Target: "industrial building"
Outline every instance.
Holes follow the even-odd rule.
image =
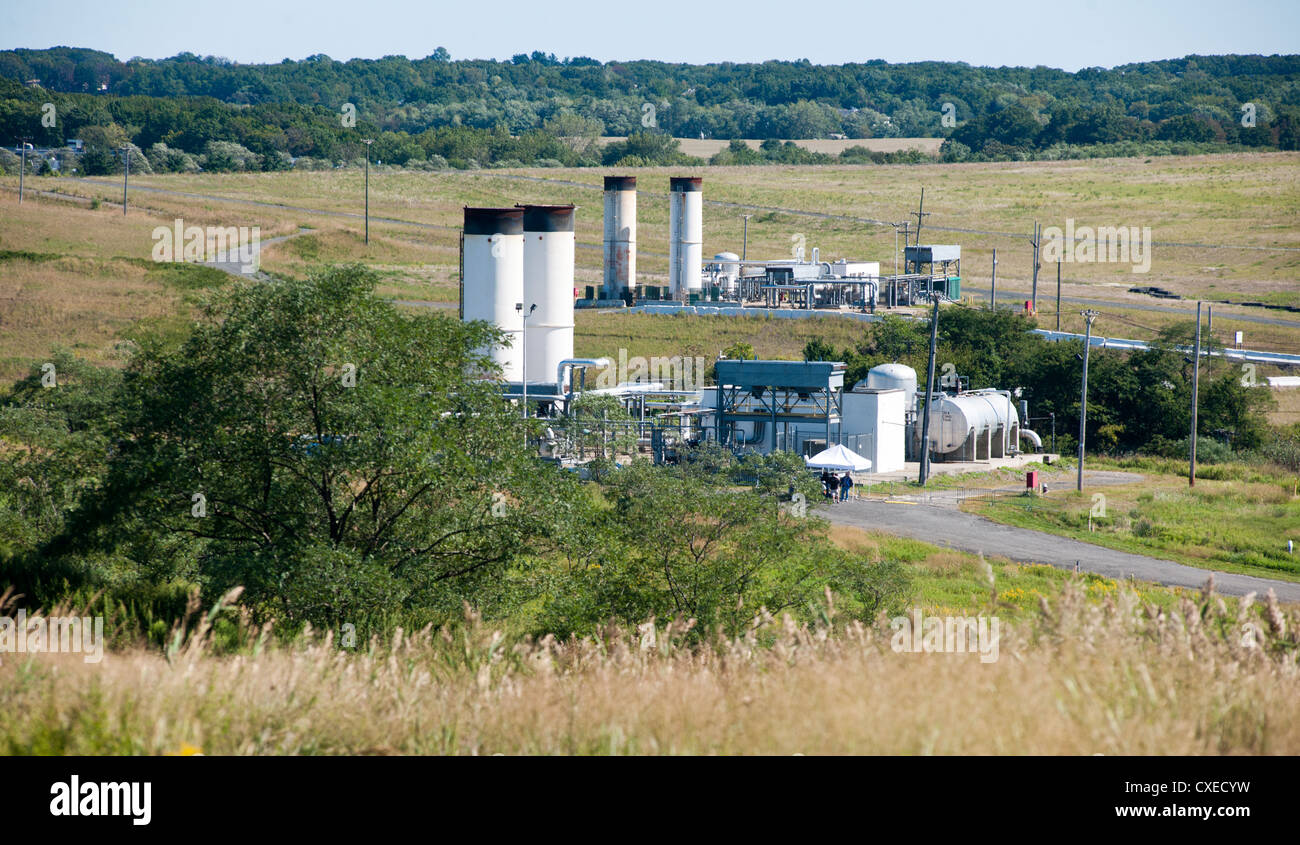
[[[616,396],[634,420],[608,423],[610,435],[619,425],[635,430],[635,450],[671,462],[680,448],[710,439],[736,451],[788,450],[807,457],[834,445],[843,445],[869,460],[872,473],[896,472],[921,456],[922,413],[929,413],[929,448],[933,461],[988,461],[1020,453],[1022,440],[1041,450],[1041,439],[1025,428],[1010,391],[993,389],[933,393],[928,400],[918,391],[916,371],[897,363],[874,366],[864,380],[846,389],[844,363],[827,361],[717,360],[715,386],[681,385],[641,380],[588,389],[586,371],[609,368],[609,358],[574,358],[575,297],[575,205],[521,205],[505,208],[465,208],[461,260],[460,318],[485,321],[498,326],[508,342],[485,352],[499,371],[504,396],[522,406],[525,414],[548,420],[540,451],[557,460],[582,461],[588,440],[566,431],[575,398],[586,393]],[[669,180],[669,283],[666,289],[638,284],[636,273],[636,177],[610,176],[604,182],[604,271],[599,296],[588,296],[589,304],[612,305],[667,298],[677,302],[730,301],[746,306],[873,310],[960,296],[960,246],[908,245],[904,273],[881,277],[878,262],[843,259],[823,263],[815,247],[808,261],[799,250],[793,259],[751,261],[726,251],[705,262],[702,256],[702,178],[674,177]]]

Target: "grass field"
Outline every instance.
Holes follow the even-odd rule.
[[[1150,226],[1156,242],[1231,244],[1265,248],[1245,250],[1156,245],[1151,272],[1142,276],[1119,264],[1071,264],[1065,266],[1063,294],[1107,301],[1094,331],[1103,336],[1145,338],[1187,315],[1138,310],[1138,305],[1165,304],[1126,290],[1134,284],[1157,284],[1189,297],[1300,303],[1300,251],[1276,251],[1275,246],[1300,250],[1300,155],[1291,152],[1141,159],[952,165],[707,168],[704,254],[739,249],[743,214],[750,214],[748,253],[751,257],[787,258],[798,238],[828,259],[843,256],[880,260],[883,270],[892,270],[893,229],[846,218],[904,221],[926,186],[925,242],[961,242],[966,285],[987,284],[992,248],[999,248],[999,290],[1028,292],[1031,277],[1027,235],[1033,223]],[[461,206],[570,201],[578,205],[576,285],[596,284],[601,276],[600,178],[606,171],[550,169],[408,172],[377,169],[371,175],[371,244],[361,238],[362,175],[354,171],[133,176],[130,215],[120,214],[120,185],[111,179],[89,182],[52,177],[29,178],[28,189],[74,196],[63,200],[32,193],[21,209],[14,200],[15,178],[0,178],[0,250],[41,253],[90,260],[102,281],[121,271],[122,282],[83,315],[60,309],[95,290],[96,284],[47,261],[5,260],[0,267],[0,375],[11,376],[44,354],[41,346],[66,341],[82,321],[91,357],[104,358],[115,333],[131,320],[178,308],[165,287],[127,271],[125,262],[149,260],[153,228],[182,217],[188,224],[260,226],[262,239],[295,235],[265,248],[262,267],[273,274],[301,276],[321,262],[365,261],[383,273],[382,293],[404,300],[454,302]],[[794,358],[813,331],[807,326],[743,323],[738,331],[717,322],[663,324],[661,318],[581,314],[576,345],[582,354],[610,354],[622,345],[634,353],[714,355],[734,337],[752,343],[760,354]],[[638,262],[644,284],[665,283],[668,224],[666,182],[677,170],[649,168],[640,171]],[[1280,312],[1223,305],[1215,308],[1215,335],[1221,343],[1241,329],[1248,347],[1300,353],[1300,318]],[[1054,267],[1040,274],[1040,325],[1054,327]],[[813,321],[836,347],[859,332],[851,321]],[[1066,304],[1061,328],[1079,330],[1079,310]],[[1284,319],[1283,326],[1233,320],[1246,313]],[[941,226],[1013,234],[1009,236],[943,231]]]
[[[799,146],[810,151],[837,155],[852,147],[860,146],[874,152],[893,152],[914,149],[936,156],[944,139],[940,138],[876,138],[872,139],[802,139],[793,141]],[[687,138],[679,138],[680,148],[685,155],[707,159],[725,148],[732,142],[726,140]],[[604,136],[598,140],[603,146],[626,139],[619,136]],[[757,150],[762,143],[762,139],[745,139],[745,143],[751,148]]]
[[[1090,468],[1117,467],[1133,468],[1145,476],[1143,482],[1077,491],[1071,489],[1051,490],[1048,495],[1009,495],[965,500],[963,508],[999,522],[1062,535],[1124,551],[1170,559],[1192,566],[1300,582],[1300,549],[1295,555],[1287,551],[1288,539],[1300,547],[1300,478],[1282,472],[1235,464],[1201,466],[1195,487],[1189,487],[1185,476],[1173,474],[1175,462],[1144,458],[1138,467],[1123,462],[1089,461]],[[1105,515],[1089,515],[1099,506],[1095,496],[1100,494]]]

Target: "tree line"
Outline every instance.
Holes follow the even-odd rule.
[[[596,144],[596,137],[642,134],[727,139],[946,137],[946,160],[1076,156],[1093,146],[1128,144],[1128,155],[1220,147],[1296,149],[1300,139],[1300,56],[1197,56],[1070,73],[1048,68],[986,68],[938,61],[891,65],[882,61],[829,66],[802,61],[690,65],[643,61],[602,63],[583,57],[561,59],[539,52],[502,61],[454,60],[441,48],[422,60],[397,57],[339,62],[321,55],[263,66],[184,54],[162,60],[119,60],[103,52],[74,48],[0,51],[0,142],[10,146],[23,136],[52,147],[92,126],[120,132],[143,152],[159,142],[202,165],[211,142],[237,144],[254,155],[253,170],[352,162],[363,153],[360,138],[375,138],[374,159],[401,166],[470,167],[501,163],[587,165],[619,163]],[[651,164],[681,163],[680,152],[661,150]],[[54,102],[59,121],[45,126],[40,106]],[[347,108],[355,109],[355,124],[347,125]],[[730,153],[717,163],[736,163]]]

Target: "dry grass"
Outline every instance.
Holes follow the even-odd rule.
[[[251,646],[241,655],[220,657],[209,654],[205,619],[165,655],[139,650],[107,654],[101,664],[85,664],[78,655],[4,658],[0,665],[0,750],[9,754],[165,754],[194,746],[210,754],[1300,754],[1300,676],[1295,659],[1300,613],[1242,602],[1234,611],[1210,593],[1165,612],[1122,589],[1095,604],[1070,584],[1029,623],[1002,627],[998,661],[983,664],[975,654],[895,653],[888,625],[834,622],[810,628],[760,614],[746,636],[686,645],[688,623],[652,624],[575,641],[508,641],[472,614],[456,630],[424,631],[344,651],[328,636],[289,647]]]
[[[860,146],[874,152],[893,152],[915,149],[930,155],[937,155],[944,138],[874,138],[870,139],[800,139],[793,142],[809,151],[838,155],[848,148]],[[730,145],[730,140],[680,138],[680,149],[685,155],[707,159]],[[599,139],[602,146],[626,139],[619,136],[606,136]],[[745,143],[752,149],[758,150],[763,140],[745,139]]]
[[[1294,388],[1280,388],[1272,390],[1272,394],[1278,405],[1268,416],[1269,422],[1274,425],[1285,426],[1300,424],[1300,389]]]

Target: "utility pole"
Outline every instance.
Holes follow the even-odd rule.
[[[1198,300],[1197,307],[1197,320],[1194,351],[1191,408],[1190,448],[1189,463],[1189,486],[1195,486],[1198,412],[1199,362],[1201,354],[1201,307],[1202,303]]]
[[[1040,267],[1040,256],[1041,226],[1036,220],[1034,226],[1034,233],[1031,239],[1031,243],[1033,247],[1033,263],[1032,280],[1031,309],[1036,315],[1037,309],[1037,291],[1038,275]]]
[[[1057,285],[1056,308],[1056,331],[1060,333],[1061,327],[1061,260],[1058,258],[1057,267]]]
[[[930,451],[928,437],[931,412],[930,404],[932,399],[937,345],[937,325],[939,306],[939,298],[937,294],[932,293],[933,305],[931,324],[931,333],[928,366],[927,386],[922,431],[921,455],[919,477],[919,484],[923,487],[928,479]]]
[[[742,261],[747,260],[747,234],[748,222],[751,216],[747,214],[748,215],[743,215],[744,227],[743,232],[742,255]],[[740,276],[739,269],[737,275]]]
[[[365,184],[365,244],[369,244],[369,214],[368,191],[369,161],[370,147],[374,139],[362,139],[366,147]]]
[[[1087,383],[1090,349],[1091,325],[1100,312],[1089,309],[1082,312],[1086,322],[1085,341],[1085,351],[1083,357],[1080,416],[1078,444],[1078,461],[1077,490],[1082,491],[1085,452],[1086,426]]]
[[[127,212],[127,195],[129,179],[130,149],[130,144],[123,146],[124,172],[123,197],[122,206],[123,204],[123,215],[126,216]]]
[[[24,196],[24,186],[26,150],[31,136],[22,136],[20,139],[20,175],[19,198],[19,204],[22,204]]]
[[[991,281],[991,294],[990,301],[991,309],[996,311],[996,270],[998,262],[997,255],[997,249],[995,247],[993,251]]]
[[[911,214],[917,217],[918,221],[918,226],[916,234],[916,245],[920,246],[920,236],[923,217],[931,215],[923,211],[924,199],[924,188],[921,189],[920,203],[917,212]]]

